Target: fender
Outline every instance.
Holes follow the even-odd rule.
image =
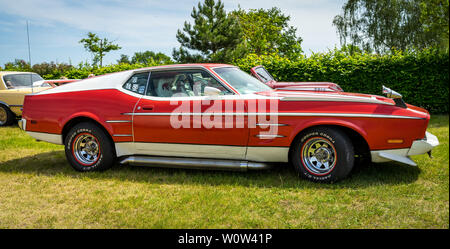
[[[292,143],[297,135],[301,132],[308,128],[316,126],[325,125],[340,126],[348,128],[356,132],[363,137],[366,142],[370,145],[368,139],[367,132],[358,126],[351,122],[346,120],[339,120],[327,118],[314,118],[316,119],[312,119],[307,122],[303,123],[299,123],[292,131],[292,132],[289,137],[292,145]]]
[[[62,132],[65,126],[72,120],[78,118],[88,118],[94,120],[106,129],[110,136],[112,136],[113,132],[111,131],[113,130],[111,125],[107,123],[98,116],[97,115],[90,112],[77,112],[68,117],[64,119],[59,123],[60,125],[60,134],[62,134]]]

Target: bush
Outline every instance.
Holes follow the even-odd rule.
[[[449,53],[429,49],[418,52],[397,52],[393,54],[385,55],[366,54],[358,53],[351,55],[343,51],[335,50],[325,53],[313,54],[309,57],[303,57],[293,61],[274,55],[259,56],[250,55],[235,62],[235,65],[248,72],[256,65],[264,65],[271,74],[279,81],[330,81],[338,84],[347,92],[357,92],[381,95],[381,86],[384,85],[402,94],[404,100],[408,103],[425,108],[432,113],[449,113]]]

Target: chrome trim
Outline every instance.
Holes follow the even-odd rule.
[[[79,161],[86,166],[90,166],[97,162],[99,158],[101,155],[100,147],[98,141],[93,135],[89,134],[81,134],[83,135],[78,135],[76,139],[73,143],[72,151],[77,160],[78,161]]]
[[[165,157],[143,156],[130,156],[120,161],[120,164],[127,164],[139,166],[163,167],[193,169],[224,170],[242,171],[267,169],[271,166],[266,163],[253,162],[236,160],[227,160],[209,159],[197,158]]]
[[[336,156],[337,154],[335,149],[331,142],[326,139],[319,137],[308,139],[306,143],[302,146],[301,157],[303,164],[307,169],[315,174],[321,175],[325,175],[332,171],[336,163]]]
[[[131,134],[115,134],[112,136],[117,137],[128,137],[133,135]]]
[[[129,120],[110,120],[106,121],[106,123],[130,123],[133,121]]]
[[[221,78],[222,77],[219,78],[215,75],[210,72],[212,71],[216,74],[217,74],[212,68],[210,69],[202,65],[177,66],[165,65],[167,66],[158,66],[147,68],[140,69],[136,69],[134,70],[132,75],[136,74],[137,73],[150,72],[150,73],[154,71],[168,71],[189,70],[198,70],[198,69],[202,70],[206,72],[214,78],[220,84],[227,89],[233,94],[231,95],[241,95],[233,86]],[[169,98],[170,100],[170,97],[164,97],[152,96],[142,95],[142,97],[150,97],[165,98]],[[122,85],[126,82],[125,80]],[[148,84],[149,80],[147,83]],[[227,84],[222,84],[225,83]]]
[[[275,135],[257,134],[259,135],[255,135],[255,137],[264,138],[269,138],[271,137],[275,138],[280,137],[286,137],[282,135]]]
[[[265,115],[270,116],[268,115],[286,116],[315,117],[323,117],[321,116],[330,117],[355,117],[378,118],[386,118],[409,119],[424,119],[426,118],[406,116],[393,115],[371,114],[365,114],[343,113],[293,113],[289,112],[281,113],[268,113],[264,112],[256,113],[174,113],[176,112],[170,113],[156,113],[121,113],[121,115],[144,116],[160,116],[183,115],[191,115],[195,116],[204,115],[222,115],[226,116],[233,115],[239,116],[258,115]]]
[[[312,91],[329,92],[334,92],[336,91],[325,87],[300,87],[300,86],[296,88],[292,86],[293,87],[288,87],[276,88],[274,89],[281,91],[285,90],[306,91]]]
[[[287,124],[274,124],[270,123],[266,124],[262,123],[261,125],[261,123],[257,123],[256,126],[290,126]]]

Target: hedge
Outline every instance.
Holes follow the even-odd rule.
[[[291,60],[274,55],[267,55],[259,56],[252,54],[237,60],[234,64],[238,66],[243,70],[249,72],[252,67],[258,65],[264,65],[271,74],[279,81],[326,81],[338,83],[346,92],[357,92],[381,95],[381,86],[384,85],[402,94],[404,100],[408,103],[425,108],[432,113],[449,113],[449,52],[440,52],[436,50],[429,49],[417,52],[398,52],[386,55],[364,54],[358,53],[351,55],[343,51],[333,50],[326,53],[314,53],[309,57],[304,56],[295,60]],[[115,64],[103,67],[93,67],[86,63],[61,71],[53,70],[51,74],[42,76],[47,79],[64,76],[70,79],[80,79],[87,78],[89,74],[101,75],[108,73],[133,69],[152,66],[157,64]],[[6,68],[6,70],[18,70],[22,72],[21,68]]]
[[[319,53],[293,61],[273,55],[258,56],[250,55],[235,62],[235,64],[248,73],[252,67],[258,65],[264,65],[269,72],[279,81],[326,81],[338,83],[346,92],[357,92],[381,95],[382,84],[402,94],[405,102],[422,107],[433,113],[449,113],[449,52],[441,52],[434,50],[425,50],[418,52],[398,52],[388,55],[358,54],[350,55],[337,49],[326,53]]]

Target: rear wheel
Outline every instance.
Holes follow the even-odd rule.
[[[105,132],[95,124],[87,122],[83,122],[76,125],[69,131],[65,139],[65,153],[69,162],[74,169],[78,171],[100,171],[108,169],[112,167],[115,161],[116,157],[113,144]]]
[[[15,115],[14,114],[9,108],[4,105],[1,105],[0,103],[0,127],[3,126],[7,126],[12,124],[15,119]]]
[[[327,127],[318,127],[309,129],[303,133],[294,141],[291,156],[291,161],[297,171],[302,177],[312,181],[321,182],[334,182],[344,178],[349,174],[353,167],[354,163],[354,149],[351,140],[340,130]]]

